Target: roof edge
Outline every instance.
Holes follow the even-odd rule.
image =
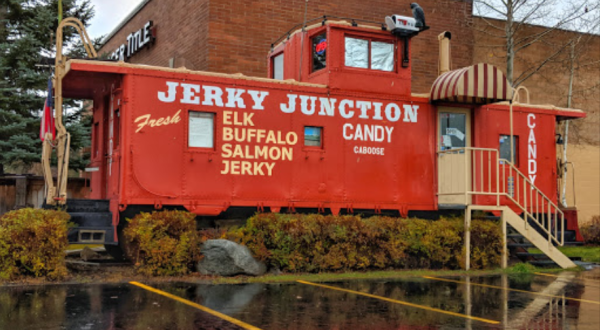
[[[101,43],[100,48],[104,47],[106,43],[112,39],[124,26],[152,0],[144,0],[125,17],[108,35],[104,37]]]

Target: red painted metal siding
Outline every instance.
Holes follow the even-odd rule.
[[[322,88],[205,76],[157,72],[127,75],[124,89],[127,100],[122,112],[123,136],[128,149],[122,152],[123,186],[120,204],[147,204],[182,205],[199,214],[218,214],[229,206],[272,207],[351,208],[355,209],[432,210],[436,208],[434,185],[435,120],[436,112],[424,99],[355,96]],[[209,112],[215,115],[215,148],[188,148],[189,111]],[[238,133],[263,130],[266,137],[271,133],[290,136],[287,142],[258,140],[228,141],[224,130],[238,129]],[[323,127],[323,149],[304,146],[304,126]],[[205,99],[204,87],[223,92],[222,105],[202,105]],[[244,89],[241,98],[245,106],[227,107],[227,88]],[[183,90],[182,84],[191,84],[200,105],[182,103]],[[159,102],[158,92],[169,94],[166,82],[177,83],[177,95],[171,103]],[[336,99],[336,106],[332,115],[320,115],[319,98]],[[364,131],[365,125],[379,133],[369,141],[353,140],[358,126]],[[268,94],[262,103],[263,110],[254,110],[255,102],[249,94],[250,90]],[[355,105],[357,101],[380,103],[381,110],[371,109],[364,111]],[[308,98],[306,112],[311,112],[311,97],[316,97],[314,115],[302,113],[300,96]],[[383,148],[384,155],[368,155],[357,153],[362,147]],[[253,151],[257,148],[277,149],[271,157],[260,157]],[[248,169],[225,173],[225,168],[249,163],[251,174]],[[297,95],[293,114],[281,110],[289,105],[290,95]],[[273,159],[285,149],[292,159]],[[249,117],[245,125],[234,125],[235,116],[242,123],[244,114]],[[246,155],[227,155],[239,147]],[[161,119],[161,124],[152,128],[148,121]],[[338,109],[342,101],[346,105],[345,110]]]

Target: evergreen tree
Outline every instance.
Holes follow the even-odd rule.
[[[51,58],[55,52],[55,32],[58,26],[58,0],[0,0],[0,174],[4,168],[17,169],[27,169],[29,165],[40,162],[42,144],[39,138],[40,119],[46,96],[47,82],[52,73],[52,68],[42,64],[53,64]],[[89,127],[86,123],[81,107],[71,101],[64,105],[68,112],[65,116],[66,126],[72,137],[71,150],[71,169],[78,169],[85,166],[85,158],[79,149],[89,145]],[[89,0],[63,0],[63,17],[77,17],[87,26],[94,13]],[[65,46],[72,45],[79,37],[74,29],[66,28],[64,34]]]

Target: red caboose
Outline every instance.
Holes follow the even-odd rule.
[[[93,100],[93,118],[91,160],[91,208],[104,209],[111,219],[110,223],[82,219],[76,236],[81,241],[98,240],[110,245],[117,243],[124,219],[142,210],[182,207],[206,219],[244,216],[257,211],[364,212],[389,212],[406,216],[412,211],[438,212],[442,209],[463,209],[510,210],[526,219],[547,235],[547,239],[562,245],[559,231],[564,229],[562,211],[557,207],[555,125],[558,120],[583,117],[584,113],[578,110],[520,104],[509,107],[514,92],[501,71],[490,65],[482,64],[442,73],[427,94],[411,94],[410,36],[397,37],[378,27],[356,26],[343,22],[325,22],[291,34],[269,52],[269,79],[111,62],[80,60],[69,60],[63,82],[64,96]],[[76,211],[89,211],[75,206]]]

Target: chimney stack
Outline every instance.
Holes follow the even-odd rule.
[[[451,67],[450,60],[451,62],[450,53],[450,48],[451,32],[445,31],[438,36],[439,44],[439,65],[438,70],[440,75],[446,72],[450,71],[450,65]]]

